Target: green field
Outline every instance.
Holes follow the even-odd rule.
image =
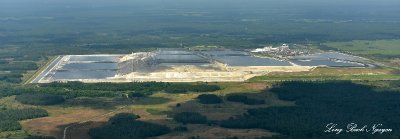
[[[325,43],[323,44],[329,47],[335,48],[339,49],[343,51],[347,51],[358,55],[363,55],[372,57],[381,55],[384,56],[391,57],[395,57],[399,58],[400,54],[400,40],[353,40],[355,41],[345,42],[333,42]]]

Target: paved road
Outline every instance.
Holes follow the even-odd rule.
[[[51,62],[52,63],[48,65],[45,70],[44,70],[36,77],[34,77],[36,78],[29,83],[39,83],[40,80],[46,76],[48,72],[50,72],[53,67],[61,60],[63,56],[59,56]]]

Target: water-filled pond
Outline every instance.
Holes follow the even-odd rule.
[[[109,77],[113,77],[116,75],[116,71],[114,70],[78,70],[74,70],[72,71],[57,71],[53,76],[53,78],[57,80],[58,79],[105,79]]]
[[[104,79],[109,77],[113,77],[116,75],[118,67],[117,63],[118,59],[121,56],[117,55],[96,55],[80,56],[76,55],[74,56],[69,56],[69,61],[67,62],[62,66],[57,69],[53,76],[52,75],[53,80],[66,79],[72,80],[75,79]]]
[[[77,61],[75,62],[89,61],[106,62],[117,62],[118,60],[119,55],[104,55],[106,56],[98,55],[81,55],[83,56],[77,55],[73,55],[69,57],[71,58],[68,60],[72,62]]]

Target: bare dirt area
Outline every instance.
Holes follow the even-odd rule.
[[[187,125],[188,129],[188,132],[175,132],[165,135],[154,138],[157,139],[186,139],[192,137],[198,137],[201,139],[215,139],[229,137],[233,137],[235,136],[241,139],[252,139],[258,137],[270,137],[274,135],[277,135],[277,133],[270,132],[266,130],[258,129],[229,129],[225,128],[208,126],[202,125]]]

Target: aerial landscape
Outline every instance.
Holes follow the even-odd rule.
[[[122,0],[115,1],[97,0],[1,0],[0,5],[0,139],[201,139],[400,139],[400,20],[400,0],[338,0],[332,1],[310,0]]]

